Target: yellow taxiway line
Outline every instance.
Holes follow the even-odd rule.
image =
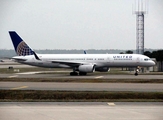
[[[29,86],[21,86],[19,87],[11,88],[11,90],[16,90],[26,88]]]

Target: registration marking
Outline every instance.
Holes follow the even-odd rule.
[[[97,78],[102,78],[104,76],[97,76],[99,77],[94,77]]]
[[[19,87],[11,88],[11,90],[16,90],[26,88],[29,86],[21,86]]]

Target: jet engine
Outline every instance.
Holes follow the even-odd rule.
[[[80,65],[78,68],[79,72],[91,73],[95,71],[95,65]]]
[[[95,71],[103,72],[107,72],[111,70],[110,69],[109,67],[98,67],[100,68],[95,68]]]

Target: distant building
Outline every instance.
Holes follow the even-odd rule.
[[[161,64],[160,60],[158,63],[157,61],[157,71],[162,72],[163,72],[163,62],[161,66]]]
[[[154,66],[145,68],[144,71],[145,72],[163,72],[163,63],[161,66],[161,62],[156,60],[156,58],[150,58],[157,64]]]

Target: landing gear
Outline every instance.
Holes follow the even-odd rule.
[[[135,76],[138,76],[139,70],[140,72],[139,65],[136,69],[135,74]]]
[[[85,72],[79,72],[79,75],[87,75],[87,73]]]
[[[77,69],[79,68],[74,67],[76,68],[73,68],[73,72],[70,72],[71,77],[72,76],[76,76],[78,75],[82,76],[87,75],[87,72],[81,72]],[[79,71],[79,73],[77,72],[75,71]]]
[[[138,76],[138,74],[139,73],[135,72],[135,76]]]
[[[71,72],[70,75],[73,76],[77,76],[79,74],[76,72]]]
[[[82,75],[80,76],[87,75],[87,73],[85,72],[79,72],[79,75],[78,72],[71,72],[70,75],[73,76]]]

